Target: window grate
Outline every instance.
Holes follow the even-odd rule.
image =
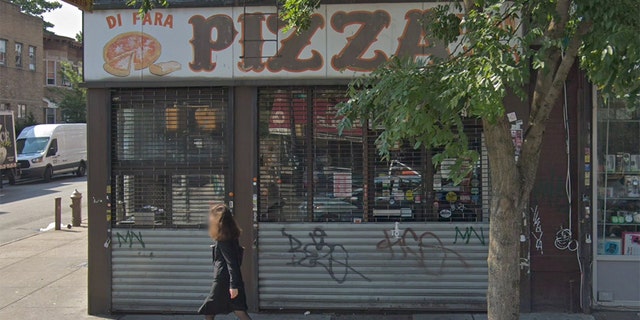
[[[112,192],[113,222],[118,225],[152,226],[157,227],[199,226],[207,223],[208,208],[211,202],[224,201],[229,181],[228,174],[230,166],[228,148],[230,129],[226,121],[229,108],[229,94],[226,88],[164,88],[160,89],[120,89],[112,91]]]
[[[399,143],[386,160],[381,157],[375,147],[375,140],[381,132],[359,123],[339,134],[339,122],[336,105],[345,100],[345,87],[307,87],[303,88],[261,88],[259,93],[260,213],[261,221],[291,222],[298,221],[341,222],[384,221],[480,221],[487,218],[488,206],[488,178],[486,153],[482,139],[482,126],[480,120],[466,119],[464,128],[469,140],[469,147],[481,153],[481,159],[460,185],[454,186],[448,174],[453,158],[434,168],[431,158],[439,150],[414,149],[411,143]]]

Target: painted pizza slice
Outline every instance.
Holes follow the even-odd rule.
[[[121,54],[106,62],[103,66],[104,70],[109,73],[115,76],[121,77],[125,77],[130,75],[133,61],[134,59],[135,52],[130,51]]]
[[[132,63],[135,70],[141,70],[149,67],[161,56],[161,44],[154,37],[142,32],[128,32],[116,36],[105,45],[103,51],[103,57],[105,62],[108,63],[125,53],[133,52],[133,58]]]

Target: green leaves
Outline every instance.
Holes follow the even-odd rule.
[[[64,78],[69,80],[71,87],[70,89],[58,89],[62,97],[58,104],[63,113],[64,119],[66,122],[75,123],[82,123],[86,122],[86,105],[87,101],[85,88],[79,87],[83,79],[77,68],[68,63],[63,63],[62,66],[61,73]]]
[[[513,9],[514,4],[507,5],[502,1],[487,1],[485,10],[473,10],[463,17],[449,5],[440,6],[432,10],[427,21],[423,22],[430,37],[436,37],[448,44],[453,43],[458,49],[445,59],[433,57],[415,60],[410,58],[394,57],[371,74],[353,81],[348,92],[350,100],[340,106],[340,115],[344,117],[343,126],[347,126],[360,119],[369,119],[371,127],[382,129],[375,143],[384,157],[401,141],[408,141],[416,147],[423,147],[440,152],[432,159],[436,165],[445,159],[456,158],[453,179],[459,181],[469,172],[479,157],[475,151],[470,150],[463,122],[468,118],[481,118],[492,122],[503,116],[505,111],[503,100],[509,90],[526,95],[521,88],[528,77],[529,67],[521,57],[523,53],[517,49],[522,40],[519,34],[519,27],[516,23],[518,10]]]
[[[634,0],[617,0],[604,5],[596,0],[580,0],[577,13],[589,21],[590,27],[583,37],[583,43],[580,53],[580,67],[586,71],[591,81],[596,84],[603,93],[621,97],[634,97],[640,95],[640,35],[640,5]]]
[[[138,7],[138,14],[142,17],[147,13],[153,9],[159,6],[164,7],[170,6],[168,0],[126,0],[127,5],[131,7]]]
[[[301,32],[305,30],[309,27],[311,21],[311,17],[316,9],[318,9],[320,5],[320,0],[282,0],[281,2],[282,6],[280,14],[280,18],[287,24],[283,31],[286,32],[296,27],[297,32]]]
[[[21,11],[22,12],[34,16],[42,18],[42,15],[47,12],[60,8],[62,6],[60,2],[56,1],[42,0],[9,0],[10,2],[19,6]],[[53,24],[43,20],[45,29],[48,28],[53,27]]]

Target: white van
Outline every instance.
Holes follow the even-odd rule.
[[[41,178],[48,182],[54,174],[71,173],[81,176],[85,175],[87,167],[86,136],[86,124],[45,124],[28,127],[22,130],[16,141],[18,157],[18,162],[21,169],[21,178]]]

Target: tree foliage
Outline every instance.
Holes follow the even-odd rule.
[[[127,5],[131,7],[137,7],[140,15],[143,16],[148,12],[157,7],[167,7],[169,4],[168,0],[126,0]]]
[[[10,2],[19,6],[22,12],[30,15],[42,18],[43,14],[59,8],[62,6],[60,2],[56,1],[46,0],[9,0]],[[46,21],[44,21],[45,28],[50,28],[54,26],[54,25]]]
[[[61,71],[62,75],[65,79],[69,80],[71,84],[70,88],[59,89],[62,97],[58,105],[62,112],[64,121],[70,123],[82,123],[86,122],[86,116],[87,102],[86,89],[79,86],[82,82],[82,76],[78,71],[78,70],[68,63],[63,63]]]
[[[456,48],[448,57],[435,57],[414,60],[395,57],[371,74],[353,81],[349,91],[350,101],[343,106],[342,114],[346,116],[346,126],[356,119],[368,118],[376,125],[386,129],[376,142],[384,155],[397,140],[412,140],[416,147],[423,145],[429,148],[442,148],[444,154],[436,159],[459,156],[478,158],[467,151],[467,140],[461,128],[463,117],[474,117],[494,122],[505,113],[503,100],[508,92],[514,92],[525,98],[524,85],[530,78],[530,63],[540,79],[548,80],[538,87],[539,97],[532,109],[546,111],[556,100],[543,98],[558,96],[549,89],[562,85],[575,58],[579,55],[581,67],[602,92],[634,97],[640,92],[640,38],[636,35],[640,27],[640,6],[632,0],[623,0],[605,5],[597,1],[566,1],[565,11],[557,11],[564,1],[474,1],[466,11],[461,4],[444,4],[433,10],[431,18],[425,25],[428,35],[442,39],[447,47]]]
[[[83,31],[80,31],[76,33],[74,39],[75,37],[75,40],[81,43],[83,42]]]
[[[447,57],[432,56],[427,59],[413,59],[394,57],[371,74],[354,80],[349,87],[349,101],[341,105],[340,114],[346,127],[359,120],[368,119],[371,126],[384,130],[375,142],[384,156],[399,141],[410,141],[416,146],[443,151],[433,159],[436,164],[446,158],[457,158],[456,176],[458,180],[466,174],[464,162],[478,160],[478,156],[468,149],[467,137],[462,129],[464,118],[482,119],[489,160],[492,188],[490,229],[488,311],[490,319],[518,319],[519,307],[520,259],[527,256],[520,252],[520,236],[527,237],[528,204],[535,180],[547,121],[562,92],[570,71],[576,64],[604,95],[637,99],[640,93],[640,8],[636,0],[618,0],[605,2],[594,0],[465,0],[444,2],[431,10],[423,23],[430,44],[447,46],[450,53]],[[529,118],[526,124],[520,156],[516,161],[508,122],[505,116],[504,100],[508,93],[515,93],[529,104]],[[316,5],[315,0],[285,0],[283,18],[294,26],[302,28]]]
[[[24,128],[38,124],[38,120],[37,122],[34,115],[32,112],[28,112],[28,113],[25,118],[15,120],[15,131],[16,135],[19,135]]]

